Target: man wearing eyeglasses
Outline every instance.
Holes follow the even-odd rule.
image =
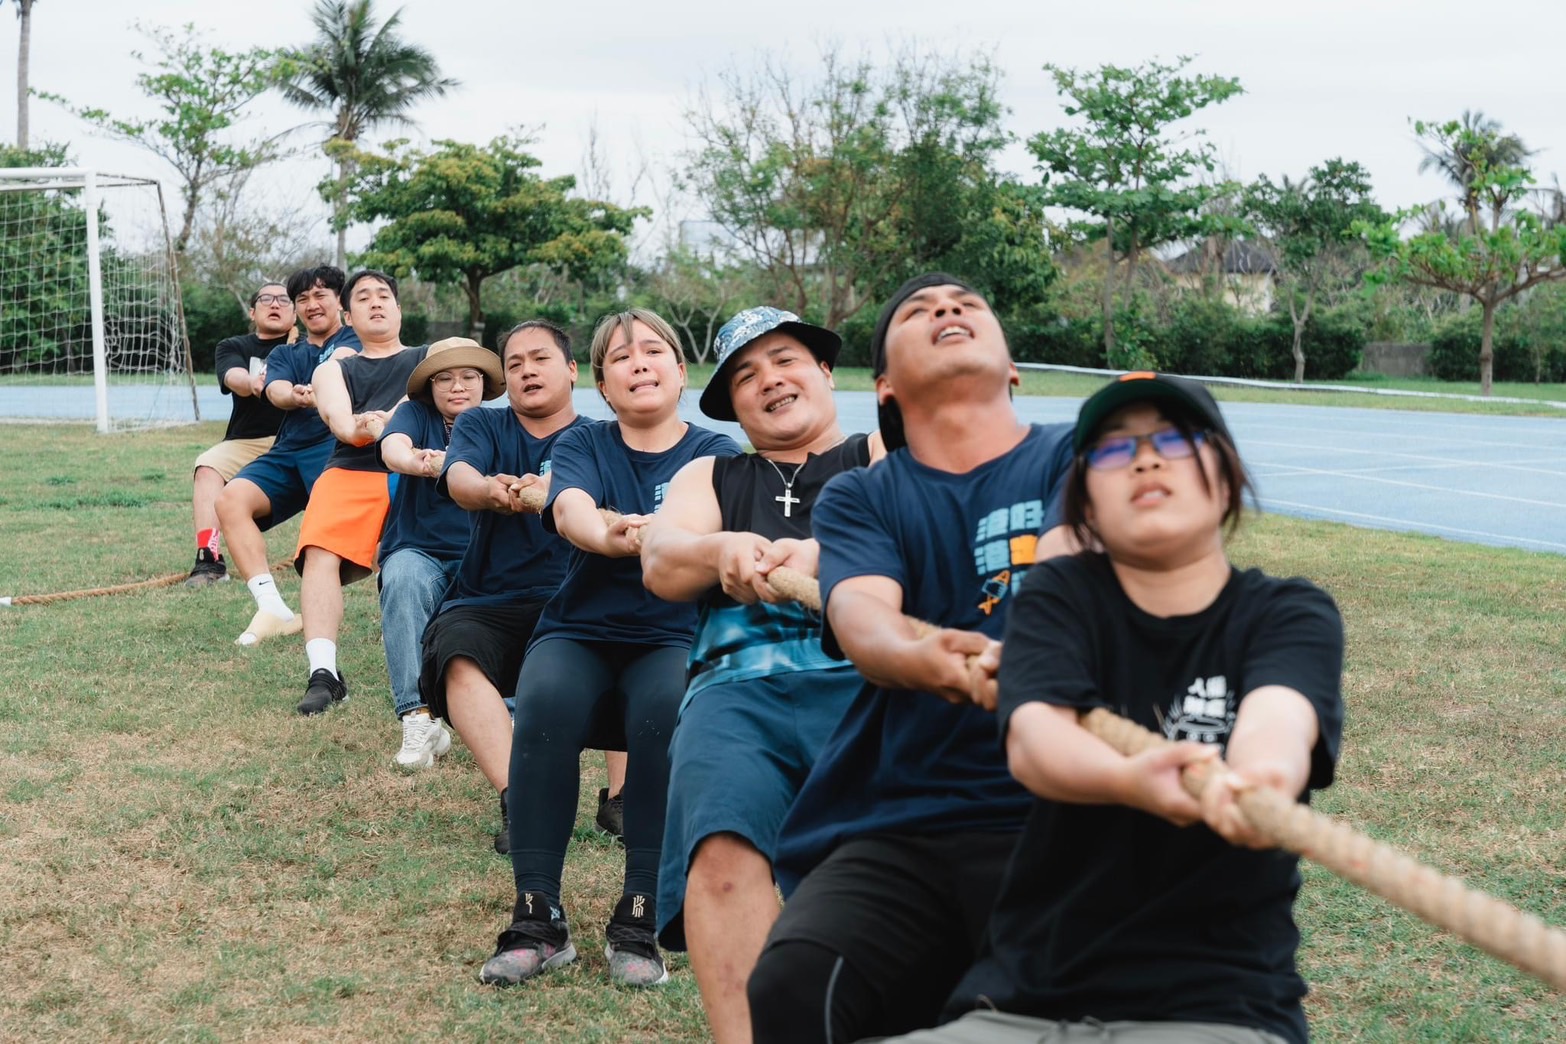
[[[399,478],[381,541],[379,577],[383,640],[395,711],[401,724],[402,744],[393,761],[406,772],[427,768],[450,748],[450,736],[440,719],[432,716],[419,690],[422,638],[426,627],[452,583],[468,545],[471,527],[467,512],[437,489],[456,417],[505,391],[500,357],[471,339],[454,336],[434,343],[407,381],[408,400],[397,407],[378,442],[381,461]]]
[[[264,396],[266,360],[274,348],[286,344],[295,320],[294,305],[282,283],[267,282],[250,297],[248,315],[254,331],[224,340],[215,349],[215,366],[221,392],[233,397],[231,414],[223,440],[200,455],[195,461],[193,507],[196,542],[195,562],[184,584],[195,589],[228,580],[226,563],[219,551],[220,541],[217,501],[224,487],[240,470],[272,447],[284,414]]]

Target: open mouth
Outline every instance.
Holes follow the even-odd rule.
[[[1146,484],[1136,488],[1131,499],[1133,506],[1143,507],[1161,503],[1169,498],[1170,492],[1166,487],[1160,484]]]
[[[635,382],[630,385],[629,390],[632,393],[648,388],[656,389],[660,383],[655,379]]]
[[[764,412],[771,413],[793,404],[797,399],[797,395],[792,394],[783,397],[769,404],[764,407]]]
[[[524,395],[530,394],[544,390],[544,385],[539,382],[524,383],[521,390]]]
[[[958,339],[973,339],[975,335],[973,329],[965,323],[955,322],[947,325],[938,330],[934,336],[933,343],[937,344],[946,343]]]

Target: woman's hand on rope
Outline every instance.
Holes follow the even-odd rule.
[[[1219,754],[1219,747],[1186,742],[1156,746],[1126,758],[1121,773],[1120,796],[1122,803],[1160,817],[1178,826],[1187,826],[1203,819],[1203,807],[1185,788],[1180,775],[1187,766],[1216,759]]]

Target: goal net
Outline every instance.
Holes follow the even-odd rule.
[[[92,421],[104,432],[192,422],[200,417],[160,186],[153,180],[102,174],[75,168],[0,168],[0,419]]]

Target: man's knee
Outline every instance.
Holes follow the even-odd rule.
[[[767,884],[771,884],[771,863],[750,841],[739,835],[731,833],[717,833],[704,838],[697,846],[692,859],[688,877],[688,889],[723,894],[737,887],[763,879]]]
[[[217,501],[217,512],[226,529],[231,529],[235,526],[270,514],[270,503],[265,493],[248,479],[236,478],[225,485]]]
[[[839,955],[825,946],[807,941],[789,940],[770,945],[763,952],[747,983],[747,997],[751,1013],[754,1039],[758,1044],[825,1040],[846,1041],[857,1039],[858,1028],[876,1004],[870,986]]]

